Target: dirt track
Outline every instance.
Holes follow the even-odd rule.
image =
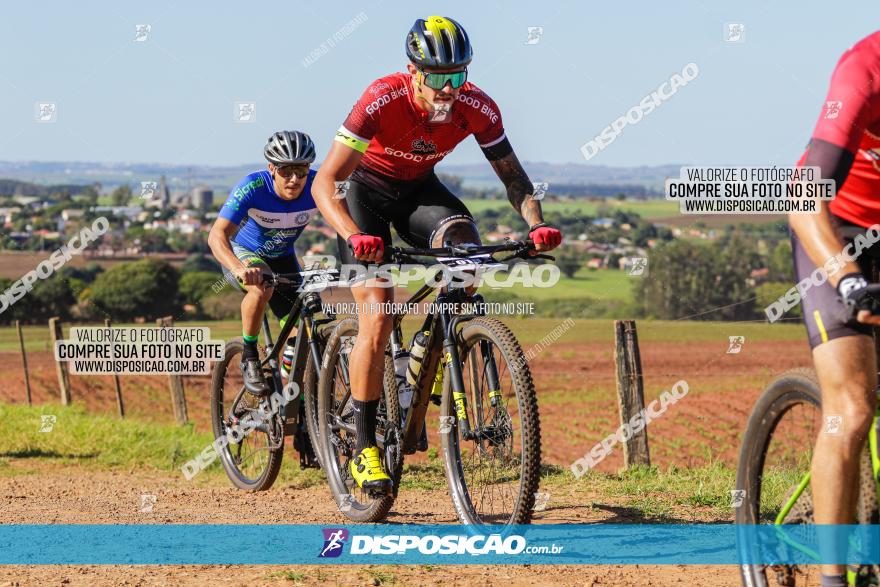
[[[302,489],[279,483],[269,492],[257,495],[236,491],[223,481],[191,483],[171,474],[141,471],[103,472],[11,458],[9,471],[0,478],[0,501],[18,523],[240,523],[240,511],[255,523],[345,523],[323,485]],[[175,566],[0,567],[0,585],[281,585],[298,584],[381,585],[676,585],[739,586],[736,567],[652,566],[552,566],[530,567],[458,565],[433,567],[355,566]],[[680,378],[686,378],[693,394],[651,426],[651,460],[663,467],[671,463],[684,467],[700,465],[709,456],[733,463],[745,420],[760,389],[775,373],[809,363],[807,345],[777,341],[753,342],[739,355],[725,355],[726,344],[687,343],[642,344],[646,397],[648,402]],[[544,461],[565,467],[618,426],[611,352],[607,344],[580,343],[566,346],[575,361],[561,353],[541,355],[532,366],[538,386]],[[535,523],[588,523],[641,521],[622,499],[618,503],[580,489],[553,487],[551,503],[536,515]],[[387,520],[392,523],[458,523],[446,490],[404,490]],[[168,422],[164,381],[124,382],[131,416]],[[109,377],[74,380],[75,396],[86,403],[90,411],[113,412],[113,394]],[[0,400],[21,401],[20,365],[10,352],[0,359]],[[55,384],[51,363],[34,352],[35,403],[53,402]],[[191,406],[200,405],[208,391],[205,382],[186,380]],[[152,514],[138,513],[141,493],[158,495]],[[616,471],[623,463],[618,450],[598,466],[601,471]],[[190,409],[199,429],[208,429],[206,414]],[[693,511],[674,512],[683,521],[697,521]]]
[[[37,464],[28,459],[9,459],[16,475],[0,477],[0,495],[16,523],[241,523],[240,512],[247,512],[249,523],[344,523],[324,486],[297,489],[280,485],[260,495],[240,492],[219,481],[197,485],[164,473],[126,472],[109,473],[68,466]],[[283,576],[287,571],[302,584],[377,585],[382,584],[415,585],[633,585],[675,585],[728,586],[738,584],[737,570],[733,567],[657,566],[556,566],[526,567],[474,565],[462,566],[342,566],[123,566],[60,566],[0,567],[0,585],[253,585],[285,585],[294,583]],[[607,503],[599,497],[554,487],[552,501],[544,512],[537,512],[535,523],[591,523],[632,520],[623,504]],[[403,490],[388,519],[390,523],[457,523],[447,491]],[[151,513],[139,513],[141,493],[153,493],[158,497]]]

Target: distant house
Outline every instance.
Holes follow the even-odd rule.
[[[199,221],[190,219],[183,219],[179,220],[169,220],[166,227],[169,232],[179,232],[183,234],[193,234],[199,231],[201,224]],[[157,224],[155,221],[153,224]]]
[[[59,232],[63,232],[68,222],[72,220],[77,220],[82,218],[84,214],[84,210],[74,209],[63,209],[57,221],[57,229]]]
[[[617,224],[613,218],[605,218],[597,218],[591,221],[592,226],[597,226],[605,228],[612,228]]]
[[[65,221],[69,221],[73,219],[80,219],[84,216],[84,211],[80,209],[64,209],[61,213],[61,218]]]
[[[769,268],[764,267],[762,268],[755,269],[750,272],[750,278],[755,281],[758,282],[766,280],[769,275]]]
[[[14,196],[13,199],[15,202],[23,206],[34,207],[40,207],[41,203],[40,198],[32,196]]]
[[[138,218],[142,213],[144,209],[140,206],[98,206],[93,208],[94,212],[107,214],[108,213],[114,216],[127,217],[131,219]]]
[[[4,224],[11,223],[15,215],[21,212],[21,207],[7,207],[5,208],[0,208],[0,224]]]

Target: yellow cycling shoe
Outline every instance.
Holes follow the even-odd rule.
[[[350,461],[350,471],[358,486],[365,490],[390,494],[392,485],[391,479],[384,469],[378,447],[371,446],[364,449]]]

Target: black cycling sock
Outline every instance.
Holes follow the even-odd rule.
[[[357,436],[357,441],[356,452],[359,453],[365,448],[376,445],[375,433],[376,429],[376,416],[379,400],[360,401],[352,398],[353,407],[355,412],[355,424]]]
[[[821,573],[820,582],[820,587],[847,587],[847,582],[846,575],[842,574],[830,576]]]
[[[252,358],[259,358],[259,353],[256,341],[250,342],[245,339],[242,355],[242,360],[246,360]]]

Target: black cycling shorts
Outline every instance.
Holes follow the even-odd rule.
[[[350,215],[361,231],[369,235],[382,237],[386,250],[391,244],[391,225],[403,241],[413,247],[428,248],[437,229],[448,220],[465,219],[473,222],[473,217],[464,203],[444,186],[434,173],[423,180],[400,182],[389,182],[359,168],[351,175],[345,197]],[[355,259],[345,240],[338,236],[339,255],[343,264],[369,264]]]
[[[801,307],[811,349],[825,342],[838,338],[861,335],[872,335],[873,327],[865,324],[847,324],[847,311],[835,287],[827,280],[819,286],[812,284],[801,298]],[[796,283],[809,278],[817,268],[792,230],[791,239]],[[862,251],[856,262],[868,280],[872,279],[873,264],[880,258],[880,243]],[[833,217],[838,233],[847,244],[851,243],[857,234],[865,234],[867,229],[850,223],[839,218]]]
[[[234,242],[229,241],[234,253],[247,267],[257,266],[267,272],[276,273],[293,273],[302,271],[295,255],[288,255],[280,257],[262,257],[256,253]],[[288,288],[275,288],[269,302],[269,306],[279,320],[287,316],[295,301],[296,293]],[[244,294],[247,290],[239,283],[234,275],[227,269],[223,267],[223,273],[228,283]]]

